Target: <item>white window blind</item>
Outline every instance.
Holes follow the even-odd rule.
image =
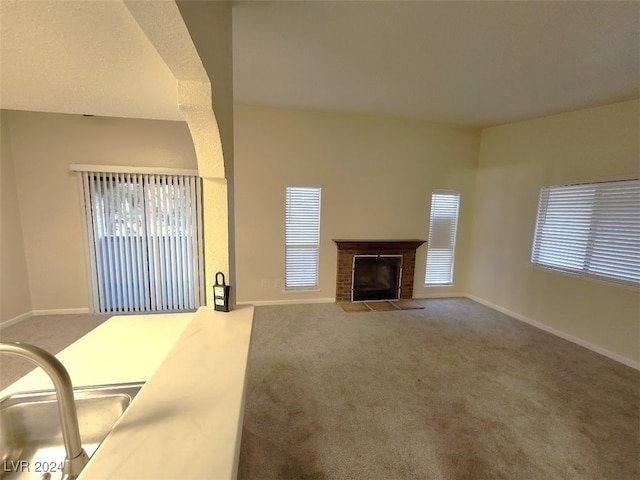
[[[432,194],[429,228],[425,280],[425,285],[446,285],[453,283],[453,272],[459,204],[459,192],[435,191]]]
[[[540,192],[537,218],[531,260],[535,264],[562,271],[613,280],[625,283],[638,284],[640,280],[640,180],[619,181],[543,187]]]
[[[318,269],[320,226],[321,187],[286,187],[285,240],[285,289],[310,289],[318,286]]]
[[[195,176],[103,173],[83,171],[82,180],[88,241],[93,312],[105,313],[196,310],[202,303],[203,297],[201,222],[201,193],[199,179]]]

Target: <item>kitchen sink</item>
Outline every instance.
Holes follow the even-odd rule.
[[[21,479],[53,480],[62,478],[62,469],[65,458],[65,452],[55,390],[15,394],[0,400],[0,453],[2,460],[0,467],[0,480]],[[76,406],[81,443],[87,455],[91,457],[136,395],[144,383],[132,383],[73,388],[73,392]]]

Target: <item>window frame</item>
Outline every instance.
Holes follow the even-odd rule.
[[[434,189],[431,194],[429,224],[427,234],[427,249],[425,263],[424,287],[451,287],[454,283],[455,259],[455,254],[457,243],[457,232],[459,220],[461,194],[458,190],[442,189]],[[428,281],[429,270],[430,251],[435,250],[432,248],[433,242],[433,227],[435,223],[435,218],[437,213],[434,209],[434,202],[437,195],[444,196],[456,196],[455,217],[448,217],[453,219],[452,226],[452,232],[448,233],[451,241],[451,248],[437,250],[446,250],[450,251],[449,279],[446,281]]]
[[[95,171],[91,168],[77,168],[83,215],[83,223],[92,313],[120,314],[194,311],[204,303],[204,283],[201,179],[191,171],[179,170],[172,176],[165,170],[161,173],[127,172],[125,167],[121,173],[114,168],[107,171]],[[167,222],[161,222],[156,210],[163,212]],[[158,188],[167,190],[159,196]],[[133,224],[138,228],[126,229]]]
[[[284,289],[286,292],[305,291],[311,291],[318,290],[319,286],[320,246],[322,201],[322,187],[317,185],[287,185],[285,189],[285,261]],[[309,237],[315,236],[315,240],[305,243],[289,243],[289,226],[295,224],[289,220],[291,219],[290,214],[296,215],[290,210],[292,208],[300,209],[301,205],[290,205],[289,200],[294,191],[298,191],[296,195],[300,195],[302,190],[313,190],[313,196],[317,196],[317,209],[314,216],[317,221],[315,227],[315,231],[310,233]],[[315,251],[315,260],[312,273],[313,281],[306,284],[302,284],[293,281],[294,274],[290,274],[289,252],[306,249]],[[292,235],[300,235],[300,232],[291,232]]]
[[[640,260],[640,208],[633,219],[633,207],[640,207],[640,178],[541,186],[539,194],[530,259],[532,267],[582,278],[623,286],[639,287],[640,283],[640,269],[631,273],[636,275],[637,280],[621,275],[609,275],[603,270],[614,268],[614,264],[630,257],[634,259],[636,265]],[[623,259],[612,249],[605,245],[628,243],[633,246],[634,238],[639,251],[634,255],[631,247],[622,253]],[[562,220],[562,227],[553,224],[548,218],[555,215],[555,222],[560,223],[556,216],[570,208],[581,209],[579,214]],[[621,191],[626,190],[637,197],[637,205],[626,194],[624,200]],[[574,198],[573,203],[567,206],[566,201],[572,193]],[[607,194],[619,196],[615,204]],[[632,212],[628,217],[623,213],[625,208]],[[605,224],[612,226],[611,230],[602,230]],[[555,211],[550,211],[552,202],[556,202]],[[629,229],[620,234],[626,223]],[[556,253],[563,251],[569,252],[563,256]],[[562,210],[556,205],[564,201]],[[560,239],[554,245],[553,236]],[[590,204],[586,196],[591,192]],[[635,240],[633,227],[637,230]],[[552,194],[556,196],[554,200],[550,198]],[[594,264],[600,265],[596,271]],[[563,227],[566,231],[564,236],[562,231]],[[612,243],[611,237],[617,237]],[[608,211],[617,207],[614,212]],[[577,245],[578,240],[583,246]],[[541,233],[546,229],[548,233]]]

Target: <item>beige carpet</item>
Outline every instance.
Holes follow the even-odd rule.
[[[15,342],[20,341],[36,345],[55,355],[72,343],[108,319],[110,315],[47,315],[30,317],[13,325],[0,329],[0,342]],[[35,368],[33,364],[18,357],[6,355],[0,355],[0,391]]]
[[[346,313],[336,304],[257,307],[254,325],[239,472],[240,479],[399,479],[630,480],[639,478],[640,373],[634,370],[466,299],[423,300],[424,310]]]

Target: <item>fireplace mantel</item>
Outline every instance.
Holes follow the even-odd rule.
[[[354,256],[359,255],[402,255],[402,272],[400,284],[400,299],[411,299],[413,295],[416,250],[426,241],[415,239],[334,239],[338,249],[337,262],[336,291],[336,302],[352,301],[353,280],[352,275]]]
[[[413,239],[390,239],[386,240],[380,239],[374,240],[352,239],[333,239],[339,249],[356,250],[362,251],[363,250],[369,251],[370,250],[415,250],[423,244],[427,242],[423,240]]]

